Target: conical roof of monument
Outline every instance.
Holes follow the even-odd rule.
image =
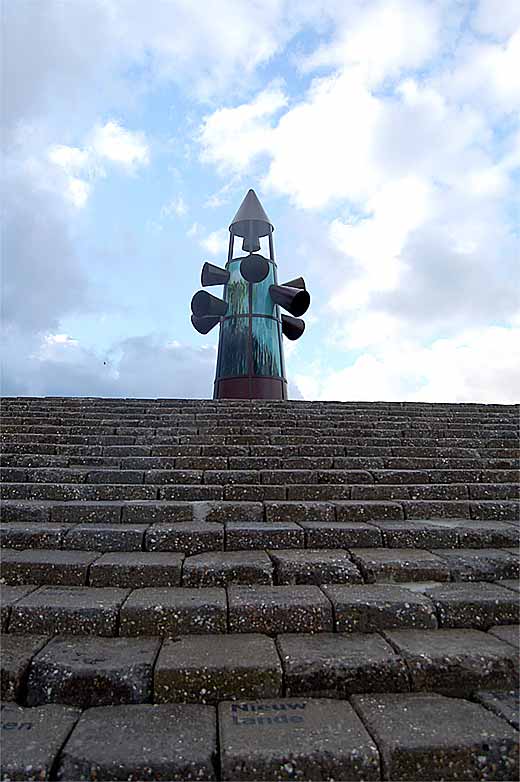
[[[270,226],[271,230],[274,228],[262,205],[253,189],[249,189],[230,226],[230,229],[238,223],[253,220],[266,223]]]

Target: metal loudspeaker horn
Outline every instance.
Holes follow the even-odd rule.
[[[298,317],[304,314],[310,305],[310,294],[304,289],[283,285],[271,285],[269,289],[272,300],[277,304],[281,306],[288,311],[294,316]]]
[[[196,318],[201,318],[207,316],[219,317],[226,314],[228,307],[228,303],[221,299],[212,295],[205,291],[198,291],[193,297],[191,303],[191,307],[193,314]]]
[[[241,261],[240,268],[241,275],[247,282],[254,283],[260,282],[266,278],[269,273],[269,263],[262,255],[249,255]]]
[[[210,316],[197,317],[192,314],[191,319],[192,324],[197,331],[202,334],[207,334],[215,326],[220,322],[220,317]]]
[[[283,286],[296,288],[304,290],[306,290],[305,282],[302,276],[294,279],[287,282],[283,283]]]
[[[208,262],[205,262],[202,268],[201,279],[201,283],[203,287],[209,286],[225,284],[228,282],[230,275],[229,271]]]
[[[297,340],[303,333],[305,329],[305,323],[302,319],[284,315],[282,315],[282,332],[289,340]]]

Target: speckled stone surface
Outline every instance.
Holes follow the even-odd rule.
[[[107,779],[135,782],[142,780],[161,780],[165,782],[181,779],[212,780],[216,778],[216,718],[214,707],[195,704],[175,704],[171,705],[134,705],[99,707],[85,710],[61,753],[57,777],[64,782],[82,779]]]
[[[271,584],[273,580],[273,565],[268,555],[262,551],[241,551],[237,552],[209,552],[186,558],[183,565],[182,582],[184,586],[193,587],[225,586],[229,584]]]
[[[230,698],[255,698],[280,696],[282,688],[282,669],[273,639],[257,634],[212,636],[187,636],[165,640],[155,667],[154,684],[155,701],[160,702],[192,702],[213,703]]]
[[[333,604],[335,630],[339,632],[375,632],[382,629],[399,628],[437,628],[437,621],[433,604],[427,597],[412,592],[396,584],[369,584],[348,586],[338,585],[324,585],[323,590]]]
[[[520,727],[520,721],[519,717],[520,711],[520,691],[517,689],[505,691],[477,691],[473,697],[478,702],[498,716],[506,720],[518,731]]]
[[[382,542],[380,531],[373,525],[366,524],[362,522],[316,522],[302,522],[301,525],[305,532],[306,547],[311,548],[333,549],[375,546],[380,546]]]
[[[449,581],[449,569],[446,563],[439,557],[425,550],[413,549],[395,549],[352,549],[352,560],[359,568],[365,581],[369,583],[382,582],[427,581]]]
[[[520,647],[520,625],[516,624],[517,625],[511,625],[497,626],[490,628],[489,632],[494,636],[499,639],[511,644],[513,646],[518,650]]]
[[[435,553],[444,558],[448,564],[452,580],[457,581],[493,581],[501,579],[515,579],[520,575],[519,560],[518,554],[491,548],[477,549],[467,549],[456,551],[435,550]]]
[[[276,639],[284,670],[286,694],[337,698],[346,697],[353,693],[386,691],[395,692],[406,691],[409,687],[405,664],[382,637],[376,634],[352,633],[348,634],[332,633],[321,633],[317,635],[299,635],[293,634],[281,635]]]
[[[385,636],[401,656],[405,659],[414,690],[427,690],[450,694],[458,694],[463,695],[475,689],[502,689],[515,686],[518,674],[518,659],[512,647],[487,633],[470,629],[440,629],[438,630],[407,630],[385,631]]]
[[[232,586],[227,588],[228,600],[229,631],[237,633],[248,632],[258,632],[272,635],[283,632],[296,632],[311,633],[332,630],[333,624],[331,603],[317,586]]]
[[[9,584],[22,584],[26,583],[72,585],[79,586],[87,583],[88,568],[95,560],[98,555],[87,552],[72,552],[63,550],[29,549],[21,551],[14,549],[2,549],[2,578]]]
[[[294,550],[282,551],[271,551],[270,555],[273,561],[275,582],[280,585],[343,583],[359,583],[363,581],[358,569],[351,561],[347,552],[342,550],[315,550],[307,549],[303,551]]]
[[[275,549],[304,548],[305,542],[305,536],[302,527],[294,523],[273,523],[267,524],[263,522],[231,522],[225,525],[225,546],[227,550]]]
[[[12,606],[8,632],[19,633],[47,633],[51,634],[66,633],[82,635],[93,634],[103,636],[114,636],[117,632],[119,610],[130,590],[111,588],[49,586],[43,586],[21,599]]]
[[[63,544],[64,548],[71,549],[105,552],[114,551],[141,551],[143,539],[146,527],[139,524],[81,524],[74,526],[65,534]]]
[[[83,707],[115,704],[151,702],[153,693],[153,666],[160,647],[160,638],[123,638],[69,637],[59,636],[51,640],[33,659],[27,683],[27,704],[31,706],[54,702]]]
[[[65,535],[74,525],[41,522],[37,524],[33,523],[14,522],[0,525],[0,539],[2,548],[22,549],[60,549]]]
[[[441,627],[449,628],[464,627],[486,630],[495,625],[517,623],[520,619],[520,605],[514,593],[490,583],[449,583],[429,589],[426,593],[435,606]]]
[[[518,733],[505,722],[475,703],[434,694],[408,694],[400,695],[381,694],[353,696],[353,704],[373,737],[381,754],[383,778],[413,782],[420,780],[453,780],[468,779],[491,780],[513,780],[518,778]]]
[[[155,524],[148,528],[145,535],[145,548],[149,551],[171,551],[183,553],[187,556],[202,553],[206,551],[224,550],[224,526],[220,524],[193,521],[168,524],[166,523]]]
[[[180,585],[182,565],[184,558],[182,554],[167,552],[141,552],[111,552],[103,554],[91,565],[89,572],[89,583],[96,587],[125,587],[134,589],[146,587],[172,587]]]
[[[4,635],[1,640],[0,666],[1,670],[1,699],[5,701],[13,701],[23,698],[28,671],[33,657],[45,644],[48,640],[47,636],[29,635]]]
[[[0,706],[2,745],[0,765],[0,773],[2,780],[44,780],[50,778],[51,769],[63,744],[80,715],[79,710],[61,705],[52,704],[37,708],[24,708],[12,703],[5,703]]]
[[[287,698],[278,700],[224,702],[219,705],[219,739],[222,780],[283,780],[287,779],[310,780],[376,780],[380,779],[379,754],[375,744],[351,706],[345,702],[320,699],[315,700]]]
[[[8,630],[9,618],[13,604],[37,588],[37,584],[10,585],[0,584],[0,602],[1,624],[1,631],[4,632]]]
[[[120,618],[120,634],[129,636],[144,635],[178,635],[188,633],[221,633],[227,631],[227,606],[225,589],[219,588],[177,588],[147,588],[134,590],[121,609]]]

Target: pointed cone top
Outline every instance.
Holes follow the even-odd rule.
[[[270,220],[264,210],[254,190],[250,189],[247,193],[232,222],[229,229],[234,235],[245,237],[249,235],[249,226],[246,224],[251,221],[255,221],[255,234],[258,236],[264,236],[272,232],[274,228]]]

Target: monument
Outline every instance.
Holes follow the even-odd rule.
[[[225,269],[206,262],[202,268],[201,283],[203,287],[224,285],[223,298],[219,298],[204,290],[198,291],[193,297],[191,304],[193,325],[199,333],[206,334],[219,323],[220,329],[213,399],[287,399],[287,382],[285,371],[282,335],[294,341],[303,334],[305,324],[301,317],[308,309],[311,300],[303,279],[299,277],[283,284],[278,284],[273,238],[274,228],[253,189],[249,189],[229,228],[230,233],[227,263]],[[262,237],[266,240],[268,257],[260,254]],[[239,245],[242,254],[236,257],[235,244]],[[279,313],[281,308],[285,309],[289,315]]]

